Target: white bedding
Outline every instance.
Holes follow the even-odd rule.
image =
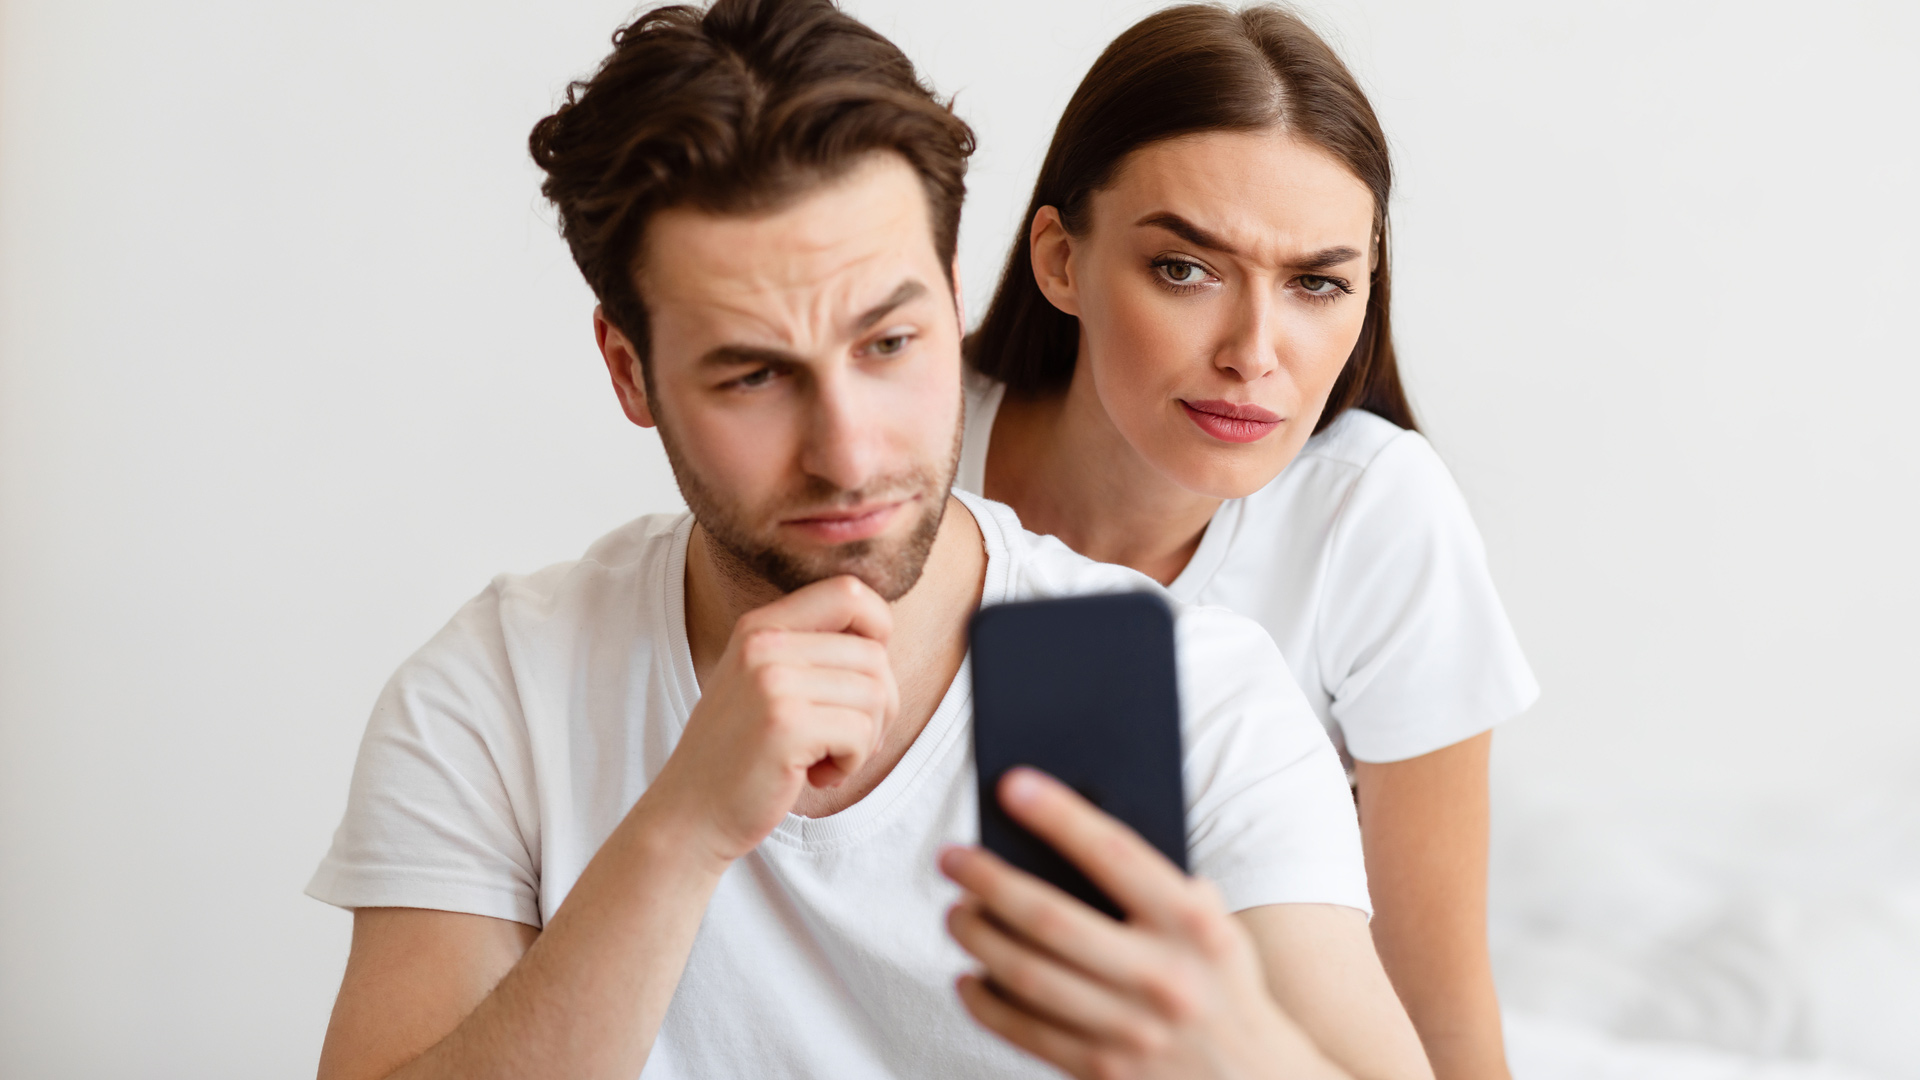
[[[1510,1025],[1508,1041],[1517,1080],[1586,1080],[1612,1077],[1920,1080],[1920,786],[1856,795],[1844,805],[1605,807],[1502,803],[1496,824],[1490,917],[1495,966]]]

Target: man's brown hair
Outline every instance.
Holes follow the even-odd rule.
[[[925,87],[900,49],[826,0],[717,0],[706,10],[680,4],[648,11],[613,34],[614,51],[590,78],[570,84],[560,108],[534,126],[529,142],[533,158],[548,175],[540,190],[559,210],[562,234],[609,321],[630,339],[646,367],[649,346],[647,309],[635,283],[636,260],[647,221],[658,210],[684,205],[715,213],[750,213],[773,209],[878,151],[898,152],[918,172],[928,197],[935,250],[950,275],[973,132]]]

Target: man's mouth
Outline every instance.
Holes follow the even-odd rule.
[[[1195,425],[1214,438],[1231,443],[1250,443],[1262,438],[1277,428],[1285,420],[1282,416],[1257,405],[1233,403],[1221,400],[1206,400],[1190,401],[1182,399],[1180,404]]]
[[[792,529],[819,543],[834,545],[868,539],[885,531],[905,508],[917,501],[917,496],[871,503],[849,508],[838,508],[814,511],[783,519],[780,524],[783,529]]]

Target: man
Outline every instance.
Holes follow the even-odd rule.
[[[1006,508],[950,493],[962,416],[955,244],[969,131],[921,87],[899,51],[822,0],[720,0],[711,11],[658,10],[619,33],[614,54],[532,137],[570,246],[600,301],[594,329],[624,411],[660,433],[692,514],[645,517],[598,541],[580,561],[494,582],[395,675],[375,710],[358,763],[346,818],[309,892],[355,911],[354,945],[319,1067],[322,1077],[1038,1076],[1049,1062],[1079,1075],[1427,1075],[1415,1039],[1371,950],[1353,810],[1329,744],[1258,627],[1220,611],[1180,611],[1178,634],[1192,863],[1202,880],[1186,878],[1129,832],[1044,776],[1015,772],[1001,790],[1009,811],[1072,858],[1130,913],[1120,924],[967,845],[975,835],[964,625],[976,604],[1143,586],[1143,579],[1022,531]]]

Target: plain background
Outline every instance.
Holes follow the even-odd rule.
[[[350,917],[300,894],[338,819],[365,714],[387,674],[494,573],[567,559],[622,520],[679,503],[656,440],[622,421],[590,342],[589,299],[541,203],[523,139],[566,82],[600,59],[626,2],[0,0],[0,1076],[249,1078],[310,1073],[343,959]],[[1501,588],[1546,695],[1497,739],[1498,814],[1511,818],[1551,804],[1602,817],[1624,803],[1683,798],[1815,806],[1861,786],[1919,779],[1920,430],[1913,421],[1920,360],[1909,329],[1920,275],[1917,8],[1903,3],[1531,3],[1524,0],[1328,0],[1307,6],[1369,87],[1398,155],[1396,331],[1419,413],[1477,513]],[[961,251],[971,310],[983,307],[1058,110],[1100,46],[1154,3],[861,1],[851,7],[901,44],[981,135]]]

